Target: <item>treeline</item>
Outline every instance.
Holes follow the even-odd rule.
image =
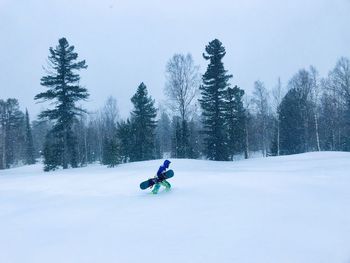
[[[0,98],[0,169],[4,169],[9,168],[13,165],[26,164],[35,164],[35,155],[32,132],[28,111],[24,113],[20,110],[19,104],[16,99],[1,100]]]
[[[261,80],[255,82],[252,94],[248,96],[243,89],[231,83],[232,75],[224,68],[223,59],[227,52],[220,41],[215,39],[206,46],[202,57],[209,62],[205,73],[201,74],[191,55],[177,54],[170,58],[166,66],[166,81],[164,91],[167,103],[161,106],[157,105],[148,92],[146,85],[141,82],[131,99],[133,107],[128,118],[124,119],[120,118],[116,98],[110,96],[103,107],[95,112],[89,112],[77,106],[79,102],[88,98],[89,94],[87,89],[80,85],[79,71],[88,68],[85,60],[78,61],[78,55],[66,39],[62,37],[56,47],[49,49],[47,72],[41,79],[41,85],[47,89],[36,95],[35,101],[49,101],[54,107],[41,112],[38,119],[30,123],[28,111],[22,112],[16,99],[0,100],[0,170],[18,165],[34,163],[37,158],[43,158],[45,172],[59,168],[77,167],[96,162],[112,167],[120,163],[147,160],[166,157],[179,158],[204,158],[214,160],[233,160],[237,158],[249,158],[253,153],[264,156],[293,154],[311,151],[350,151],[350,62],[348,58],[341,58],[326,77],[321,77],[315,68],[301,69],[285,84],[278,78],[275,87],[267,88]]]

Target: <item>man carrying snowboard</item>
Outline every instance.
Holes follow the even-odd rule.
[[[157,194],[161,185],[162,185],[167,189],[165,190],[170,190],[171,186],[169,182],[168,182],[164,179],[164,175],[167,169],[168,169],[171,162],[169,160],[165,160],[163,164],[159,168],[156,177],[161,180],[160,182],[155,184],[153,189],[152,192],[153,194]]]

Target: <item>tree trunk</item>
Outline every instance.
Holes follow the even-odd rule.
[[[63,141],[63,145],[64,149],[63,150],[62,163],[63,169],[67,169],[68,167],[68,140],[67,131],[65,128],[64,132]]]
[[[84,160],[83,164],[86,165],[88,162],[88,156],[87,141],[87,132],[85,127],[84,130],[84,144],[85,150],[84,148],[84,153],[85,157],[84,155]]]
[[[249,157],[249,139],[247,120],[245,122],[245,150],[244,155],[245,153],[245,159],[248,159]]]
[[[277,120],[277,156],[280,156],[280,122],[281,121]]]
[[[4,124],[2,128],[3,129],[2,144],[2,169],[6,169],[6,128]]]
[[[316,138],[317,146],[317,151],[321,151],[320,146],[319,134],[318,127],[318,121],[317,114],[316,112],[314,113],[315,125]]]
[[[263,140],[263,157],[267,157],[267,135],[266,128],[267,124],[266,126],[266,120],[264,115],[263,120],[263,130],[262,134]]]

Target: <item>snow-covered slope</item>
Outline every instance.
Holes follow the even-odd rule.
[[[233,162],[216,162],[196,160],[172,160],[171,169],[175,170],[175,177],[169,180],[173,186],[172,190],[155,196],[139,189],[139,183],[155,173],[162,160],[126,164],[110,169],[98,165],[85,168],[43,173],[40,165],[0,171],[0,262],[5,263],[32,263],[147,262],[260,262],[350,263],[350,153],[326,152],[322,153],[310,153],[291,156],[255,159]]]

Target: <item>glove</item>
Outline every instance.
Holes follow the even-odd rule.
[[[164,172],[160,174],[159,177],[160,180],[164,180],[165,178],[165,173]]]

